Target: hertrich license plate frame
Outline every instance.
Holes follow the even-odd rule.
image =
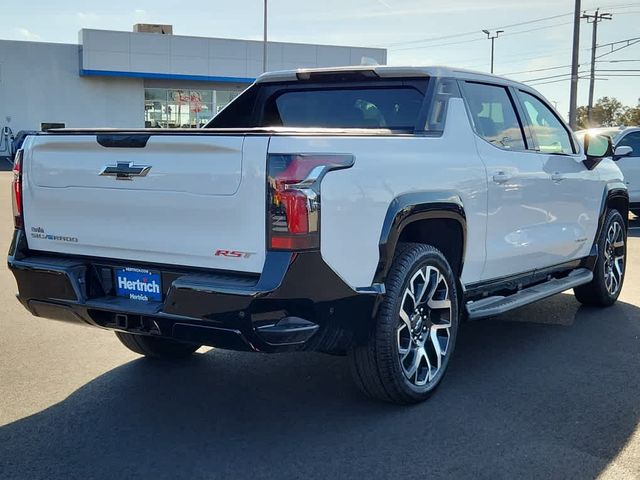
[[[134,267],[119,267],[114,269],[114,288],[117,296],[143,302],[162,302],[162,298],[163,294],[161,273],[158,271]]]

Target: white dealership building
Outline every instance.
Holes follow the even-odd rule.
[[[202,125],[255,79],[263,71],[263,43],[259,41],[182,36],[169,34],[82,29],[79,33],[79,44],[61,44],[0,40],[0,132],[27,130],[39,130],[53,124],[75,127],[197,127]],[[267,49],[267,70],[350,65],[375,62],[385,64],[388,56],[385,49],[273,42],[269,42]]]

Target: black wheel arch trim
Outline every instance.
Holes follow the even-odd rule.
[[[595,268],[596,262],[599,255],[598,240],[601,234],[609,207],[615,202],[622,201],[626,207],[626,212],[620,212],[623,217],[625,224],[625,229],[628,229],[628,214],[630,207],[628,192],[626,185],[622,182],[611,182],[606,185],[603,192],[596,233],[594,237],[589,255],[582,261],[582,266],[593,271]]]
[[[628,191],[626,185],[622,182],[612,182],[607,184],[604,190],[600,212],[598,220],[598,226],[593,245],[597,247],[597,241],[600,235],[606,216],[609,206],[618,201],[622,201],[626,207],[626,212],[624,211],[620,212],[625,222],[625,229],[628,229],[628,213],[630,209],[630,205]]]
[[[383,284],[391,265],[398,241],[403,230],[409,225],[417,221],[433,219],[451,219],[459,223],[463,235],[460,255],[460,272],[462,271],[466,249],[467,225],[464,207],[461,197],[454,191],[431,191],[412,192],[400,195],[392,200],[387,210],[381,232],[379,244],[379,260],[374,277],[373,284]]]

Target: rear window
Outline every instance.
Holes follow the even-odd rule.
[[[272,96],[266,103],[262,122],[262,126],[309,127],[340,128],[379,128],[397,130],[414,130],[425,98],[421,92],[411,87],[395,87],[390,88],[327,89],[319,90],[289,90]]]

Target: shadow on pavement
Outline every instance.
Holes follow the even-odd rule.
[[[431,401],[414,407],[398,407],[367,401],[352,386],[346,359],[315,354],[261,355],[211,351],[179,365],[159,364],[143,359],[130,362],[90,382],[63,401],[39,413],[0,428],[0,478],[14,478],[355,478],[531,478],[593,478],[610,464],[636,429],[640,412],[639,309],[620,302],[604,315],[598,310],[580,307],[571,295],[561,295],[544,302],[544,308],[527,307],[509,317],[464,325],[448,377]]]

